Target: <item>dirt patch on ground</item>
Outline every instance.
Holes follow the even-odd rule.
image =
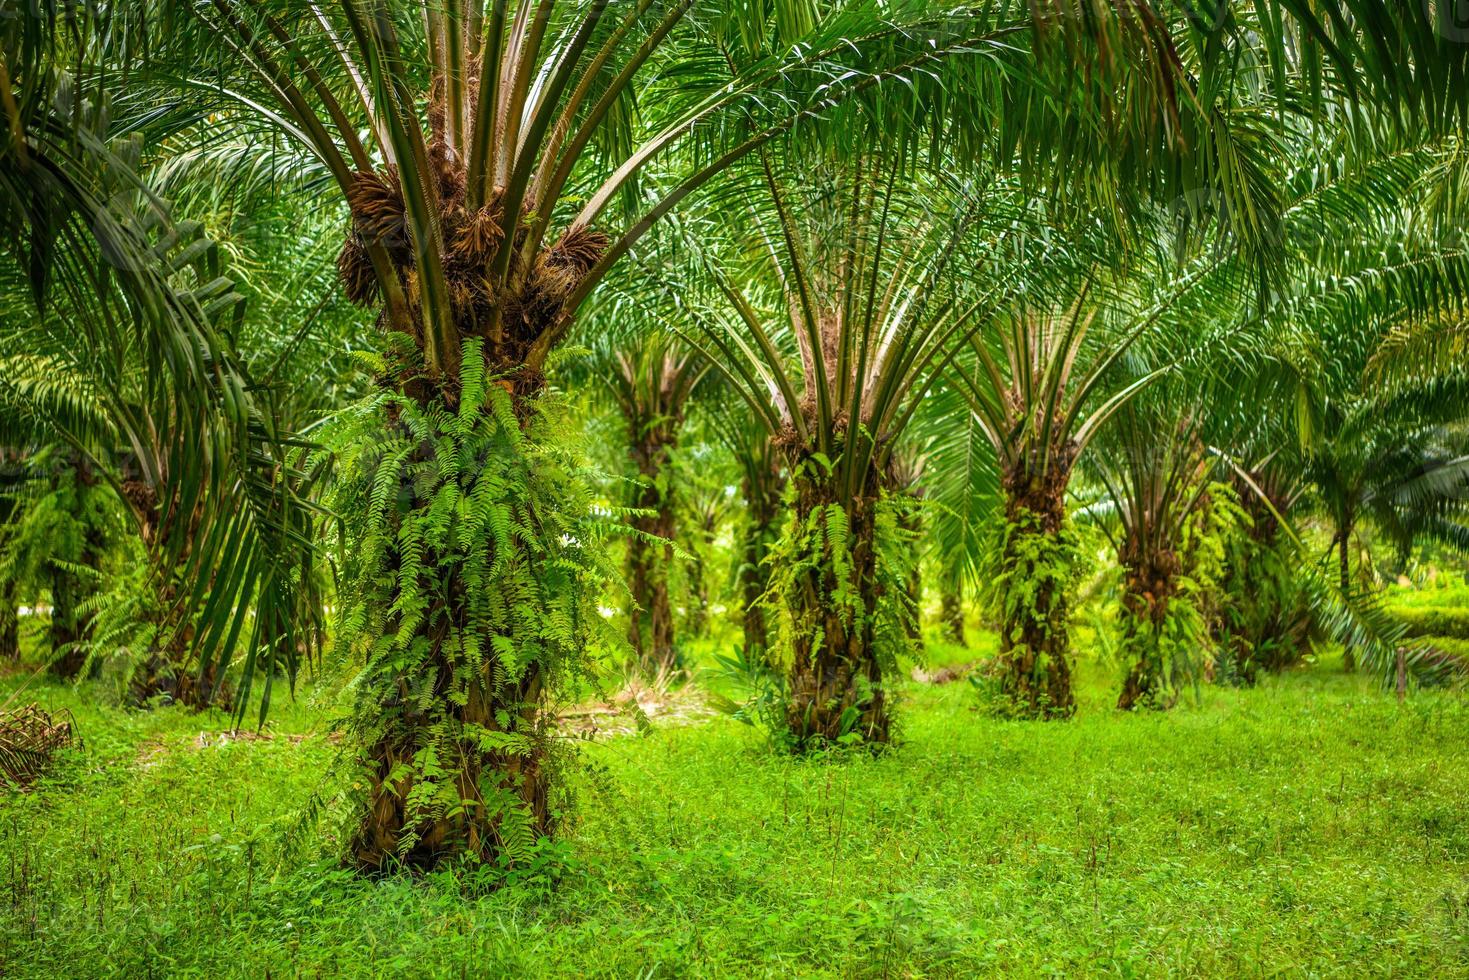
[[[135,764],[142,768],[149,768],[159,763],[164,757],[180,748],[187,748],[197,751],[222,748],[236,743],[281,742],[296,746],[313,739],[323,739],[334,746],[342,741],[341,732],[330,732],[323,735],[315,732],[283,734],[266,731],[261,732],[244,730],[201,731],[196,736],[183,739],[163,733],[152,735],[139,744],[135,757]]]
[[[697,723],[719,715],[702,688],[680,674],[662,674],[652,678],[630,680],[609,699],[587,702],[569,707],[558,714],[561,731],[579,737],[595,739],[635,733],[666,725],[678,726]]]
[[[965,663],[939,668],[933,671],[927,671],[920,667],[914,667],[911,673],[912,679],[918,683],[940,685],[951,683],[964,679],[983,664],[979,659]]]

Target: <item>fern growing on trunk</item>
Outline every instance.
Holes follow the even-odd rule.
[[[352,685],[355,701],[350,723],[366,774],[366,798],[350,857],[361,868],[378,868],[397,860],[424,867],[451,851],[482,859],[516,860],[554,824],[550,772],[556,760],[545,704],[555,678],[585,669],[582,651],[596,636],[617,645],[596,608],[599,585],[614,574],[601,548],[579,457],[565,446],[554,397],[514,400],[505,381],[487,376],[478,338],[467,339],[457,407],[421,401],[391,390],[374,395],[342,418],[328,443],[339,454],[343,477],[335,493],[345,518],[339,545],[344,574],[336,634],[337,656],[365,658]],[[418,352],[401,343],[397,358],[414,358]]]
[[[841,470],[819,453],[793,462],[786,498],[788,516],[781,537],[769,556],[772,591],[783,598],[787,613],[781,647],[789,652],[785,741],[797,751],[841,742],[886,743],[891,738],[890,695],[883,679],[894,675],[899,656],[908,646],[908,606],[903,594],[911,572],[912,541],[899,523],[911,501],[887,492],[875,477],[862,486],[855,497],[844,496]]]

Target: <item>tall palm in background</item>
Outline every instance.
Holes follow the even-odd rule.
[[[1227,490],[1213,484],[1214,461],[1203,443],[1194,413],[1200,405],[1184,391],[1150,392],[1163,405],[1149,404],[1153,399],[1136,399],[1123,408],[1090,460],[1109,500],[1118,528],[1114,543],[1122,573],[1119,649],[1127,669],[1117,708],[1170,707],[1188,685],[1197,685],[1211,665],[1208,605],[1224,563],[1223,544],[1214,513],[1229,502],[1216,498]]]
[[[1373,400],[1346,406],[1326,405],[1320,435],[1306,448],[1304,473],[1331,524],[1338,588],[1345,596],[1360,593],[1367,587],[1353,585],[1351,559],[1361,524],[1368,521],[1386,535],[1402,556],[1417,542],[1434,538],[1460,545],[1465,539],[1463,527],[1451,518],[1469,512],[1469,458],[1463,438],[1443,430],[1442,422],[1419,415],[1394,418],[1393,406]],[[1349,645],[1344,652],[1344,668],[1355,670],[1354,650]],[[1450,420],[1464,420],[1464,409],[1445,404]]]
[[[799,183],[764,158],[745,206],[718,233],[729,245],[725,256],[711,256],[709,273],[722,299],[691,320],[689,331],[745,399],[784,459],[792,508],[774,562],[775,583],[791,622],[788,725],[793,745],[804,746],[856,733],[866,740],[885,741],[890,727],[882,681],[903,643],[902,621],[911,611],[878,604],[881,596],[897,597],[908,584],[894,511],[887,501],[891,455],[953,339],[969,326],[975,302],[951,292],[947,269],[983,246],[968,235],[979,206],[965,188],[925,182],[916,191],[897,165],[871,160],[825,169],[819,181],[808,171]]]
[[[673,668],[677,649],[669,578],[677,529],[678,498],[672,461],[695,388],[710,369],[703,357],[675,338],[648,333],[607,351],[602,369],[603,379],[625,423],[628,449],[636,474],[629,503],[637,512],[630,521],[635,534],[627,542],[626,580],[634,605],[629,611],[628,639],[641,668],[651,671]]]
[[[33,441],[45,433],[20,429],[13,424],[6,427],[12,435],[20,434],[25,448],[16,453],[5,492],[8,515],[5,564],[12,604],[22,589],[32,598],[44,591],[49,598],[50,614],[46,635],[50,645],[48,668],[52,676],[69,681],[79,679],[88,666],[94,606],[113,563],[106,561],[121,535],[123,518],[116,499],[82,455],[63,443]]]
[[[721,528],[729,521],[736,503],[731,493],[734,472],[725,459],[710,452],[711,446],[704,444],[692,448],[681,460],[682,480],[687,489],[681,498],[685,516],[684,521],[689,528],[688,541],[690,558],[682,564],[686,591],[685,621],[688,635],[697,638],[709,637],[714,627],[715,607],[725,584],[714,565]]]
[[[1001,631],[1002,694],[1016,712],[1029,717],[1068,717],[1074,709],[1069,648],[1069,603],[1080,554],[1067,515],[1066,496],[1078,459],[1111,416],[1159,375],[1156,370],[1119,378],[1113,369],[1142,332],[1154,324],[1160,309],[1112,323],[1097,323],[1098,309],[1086,305],[1091,293],[1083,292],[1063,314],[1018,310],[998,323],[992,334],[974,339],[969,364],[956,372],[976,422],[996,454],[1003,505],[1003,521],[988,580]]]
[[[739,491],[743,504],[744,519],[737,531],[739,543],[735,578],[741,604],[741,621],[744,647],[753,663],[760,663],[771,645],[771,625],[767,617],[771,576],[770,557],[779,537],[786,475],[781,454],[764,423],[740,401],[729,399],[713,407],[710,415],[712,428],[719,442],[735,461],[739,474]]]

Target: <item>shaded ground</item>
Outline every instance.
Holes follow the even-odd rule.
[[[1403,706],[1324,665],[1250,691],[1204,690],[1203,701],[1162,716],[1121,716],[1106,709],[1111,679],[1090,666],[1081,715],[1069,724],[1001,722],[976,714],[969,684],[906,685],[901,748],[878,758],[794,761],[768,755],[757,732],[724,718],[690,718],[581,746],[564,835],[509,887],[488,889],[464,868],[418,880],[358,881],[319,857],[332,847],[331,815],[282,861],[282,841],[315,790],[337,786],[324,774],[337,754],[316,711],[300,704],[280,713],[271,738],[218,738],[224,720],[167,710],[144,714],[97,709],[66,688],[41,687],[38,700],[74,709],[86,748],[32,794],[0,799],[0,976],[135,976],[951,976],[1005,974],[1469,976],[1469,708],[1461,697],[1421,694]],[[969,655],[939,650],[936,660],[956,663]]]

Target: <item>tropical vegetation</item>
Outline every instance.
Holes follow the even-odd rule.
[[[0,809],[13,901],[0,922],[0,972],[372,973],[354,917],[375,937],[387,889],[403,906],[392,954],[432,972],[937,974],[1184,969],[1451,974],[1468,970],[1463,887],[1464,688],[1469,684],[1469,29],[1450,2],[966,3],[941,0],[0,0]],[[1299,874],[1230,886],[1244,856]],[[1350,855],[1380,887],[1378,912],[1337,866]],[[1241,761],[1264,755],[1298,782],[1272,789]],[[669,942],[712,916],[708,945]],[[178,946],[186,921],[208,949]]]

